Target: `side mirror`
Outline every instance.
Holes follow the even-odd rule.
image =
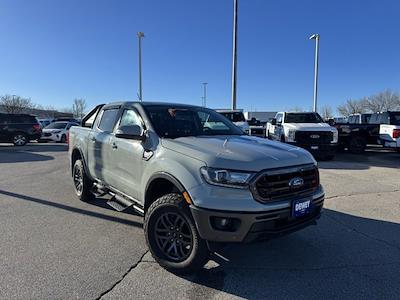
[[[328,122],[328,123],[330,126],[334,126],[335,125],[335,121],[333,119],[329,119]]]
[[[277,121],[276,118],[273,118],[271,121],[271,125],[277,125]]]
[[[126,126],[120,126],[117,130],[115,134],[116,137],[120,138],[136,140],[141,140],[142,142],[145,138],[145,136],[143,128],[137,125],[128,125]]]

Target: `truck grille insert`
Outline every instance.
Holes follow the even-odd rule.
[[[286,169],[279,169],[261,172],[256,178],[254,182],[251,185],[251,189],[255,198],[262,202],[267,202],[284,198],[289,198],[310,193],[319,187],[319,176],[318,169],[313,165],[307,165]]]
[[[313,131],[296,131],[295,136],[296,143],[301,144],[306,144],[306,145],[310,144],[314,145],[323,144],[330,144],[333,139],[333,132]]]

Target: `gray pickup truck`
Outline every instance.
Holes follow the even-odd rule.
[[[98,106],[84,117],[80,127],[72,127],[70,131],[69,149],[72,177],[77,196],[83,201],[89,201],[95,197],[103,197],[108,204],[119,211],[131,207],[144,216],[144,230],[147,243],[153,256],[162,267],[177,273],[191,272],[199,269],[208,261],[211,250],[220,243],[237,242],[248,242],[266,239],[297,230],[316,222],[320,215],[324,200],[324,192],[319,180],[319,174],[316,162],[310,153],[300,148],[278,142],[245,135],[241,130],[224,117],[210,109],[180,104],[143,102],[121,102]]]

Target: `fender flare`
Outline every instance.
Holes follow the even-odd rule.
[[[185,190],[186,191],[182,183],[175,177],[169,173],[165,172],[156,172],[150,177],[146,185],[145,191],[145,195],[147,195],[148,190],[153,181],[157,179],[164,179],[169,181],[175,185],[182,194]]]
[[[71,176],[72,174],[73,169],[72,160],[72,153],[75,153],[73,152],[78,151],[82,160],[86,175],[90,178],[93,179],[88,171],[88,169],[85,157],[80,147],[74,147],[74,149],[72,149],[70,158],[71,172]]]

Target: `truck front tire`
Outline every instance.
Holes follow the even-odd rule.
[[[181,274],[194,272],[202,268],[209,259],[209,251],[205,241],[200,237],[195,224],[188,207],[180,194],[175,193],[171,193],[158,198],[149,208],[145,215],[144,224],[144,230],[147,244],[155,260],[164,268],[172,272]]]
[[[93,182],[91,181],[86,173],[82,160],[76,160],[73,167],[73,179],[75,191],[78,197],[81,201],[87,202],[94,199],[94,194],[90,191],[93,185]]]

